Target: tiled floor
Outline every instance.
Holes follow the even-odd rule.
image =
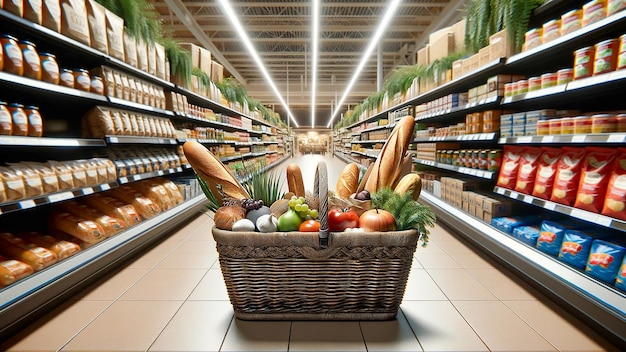
[[[16,351],[363,351],[609,351],[617,350],[571,315],[483,254],[463,242],[441,226],[434,227],[428,248],[418,248],[401,309],[396,320],[380,322],[305,322],[299,321],[253,322],[234,319],[221,274],[214,243],[210,231],[213,222],[207,214],[198,216],[154,248],[49,314],[0,346],[1,350]],[[302,167],[306,185],[312,189],[313,168],[321,156],[306,156],[295,161]],[[336,159],[326,158],[329,169],[329,188],[333,188],[339,173],[344,164]],[[283,173],[286,162],[276,169]]]

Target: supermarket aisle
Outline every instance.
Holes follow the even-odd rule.
[[[254,322],[234,320],[217,260],[215,245],[210,232],[212,221],[207,214],[200,215],[143,255],[30,326],[0,348],[11,351],[322,351],[593,351],[616,350],[565,311],[472,247],[465,244],[443,227],[437,226],[433,230],[428,248],[418,248],[401,310],[396,320],[383,322]],[[306,186],[311,188],[315,165],[323,156],[307,155],[292,159],[302,167]],[[326,157],[332,188],[344,163],[335,158]],[[277,172],[284,172],[286,161],[277,168]]]

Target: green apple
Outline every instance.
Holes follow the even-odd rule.
[[[290,209],[278,218],[278,231],[284,232],[291,231],[297,231],[300,225],[303,220],[300,217],[295,210]]]

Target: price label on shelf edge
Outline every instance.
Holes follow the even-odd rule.
[[[62,193],[58,193],[50,195],[47,197],[49,202],[51,203],[58,202],[74,198],[74,194],[73,196],[72,192],[60,192]]]

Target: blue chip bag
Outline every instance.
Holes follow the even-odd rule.
[[[626,249],[623,245],[613,242],[596,239],[593,242],[588,259],[585,270],[588,274],[600,280],[610,284],[614,283],[617,276],[620,265],[622,263]]]
[[[492,225],[502,231],[513,235],[513,232],[516,227],[528,225],[538,222],[536,216],[523,216],[519,217],[501,217],[492,219]]]
[[[558,259],[577,268],[581,269],[585,268],[593,240],[594,240],[594,236],[584,232],[575,230],[566,230],[563,236],[563,240],[558,255]]]
[[[619,289],[626,291],[626,256],[623,257],[622,263],[619,269],[616,277],[615,286]]]
[[[540,235],[540,228],[536,226],[520,226],[515,228],[512,236],[527,244],[535,248],[538,239]]]
[[[567,228],[560,224],[550,221],[546,220],[542,222],[540,229],[539,237],[537,241],[536,248],[543,252],[553,256],[557,256],[561,247],[564,235]]]

